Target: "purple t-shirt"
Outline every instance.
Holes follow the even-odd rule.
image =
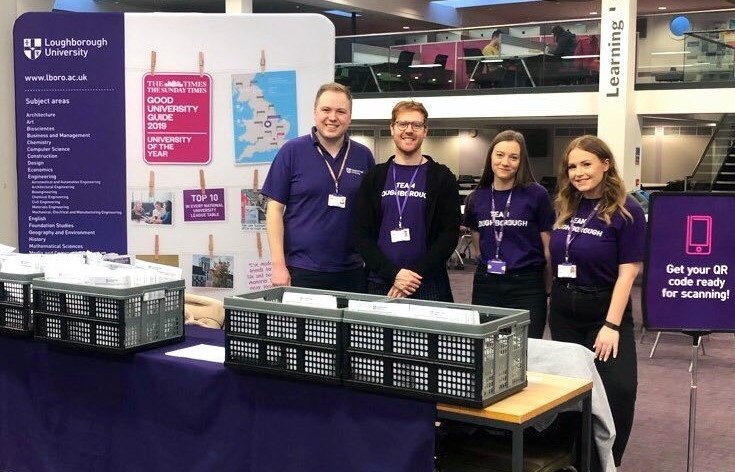
[[[636,200],[628,196],[624,205],[633,217],[632,222],[619,213],[614,214],[609,225],[595,216],[576,234],[569,247],[569,262],[576,265],[576,279],[563,279],[576,285],[592,287],[609,287],[615,284],[618,274],[618,265],[626,263],[643,262],[644,254],[646,224],[643,210]],[[553,231],[550,246],[554,275],[558,277],[558,265],[564,262],[566,241],[569,226],[566,224]],[[599,199],[582,199],[573,221],[575,229],[579,229],[584,223],[594,207],[598,203]]]
[[[392,162],[388,171],[384,189],[381,195],[381,222],[378,238],[378,246],[388,259],[401,268],[410,268],[420,260],[427,253],[426,240],[426,183],[428,168],[428,164],[424,163],[418,166],[406,166]],[[391,231],[399,228],[399,205],[404,206],[402,212],[401,227],[410,229],[410,241],[391,242]],[[379,282],[388,282],[383,280],[375,274],[370,274],[371,280]],[[395,181],[393,176],[395,171]]]
[[[483,264],[487,265],[488,261],[495,258],[496,246],[495,229],[491,215],[492,210],[491,195],[495,198],[495,220],[499,225],[503,225],[503,234],[499,253],[500,259],[506,262],[506,271],[515,270],[534,266],[543,267],[546,263],[540,233],[553,230],[554,214],[548,193],[540,184],[533,183],[526,187],[517,186],[511,190],[493,191],[489,188],[479,188],[468,198],[465,210],[464,225],[479,232],[481,259]],[[511,200],[507,220],[505,216],[505,209],[510,194]]]
[[[322,147],[323,156],[317,150],[318,142],[313,130],[311,134],[298,137],[286,142],[276,155],[262,189],[262,193],[286,206],[284,216],[284,250],[287,265],[313,271],[336,272],[362,267],[362,260],[356,252],[352,243],[351,231],[352,219],[355,213],[356,196],[363,176],[374,164],[372,153],[367,147],[354,141],[349,141],[349,152],[346,157],[347,140],[335,159]],[[334,181],[326,165],[329,161],[336,177],[345,158],[345,167],[339,179],[339,194],[346,197],[346,208],[328,207],[328,197],[335,192]]]

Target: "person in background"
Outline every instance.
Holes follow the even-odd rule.
[[[160,202],[155,202],[156,208],[157,210],[160,206],[161,213],[159,218],[155,218],[151,217],[145,221],[150,224],[155,224],[172,225],[172,203],[170,200],[166,200],[163,204]]]
[[[161,224],[167,225],[171,225],[172,223],[172,203],[170,200],[166,200],[164,204],[164,211],[161,217]]]
[[[302,287],[359,292],[364,291],[366,280],[362,261],[352,245],[351,224],[354,214],[356,194],[364,174],[375,165],[372,153],[367,147],[348,138],[347,131],[351,121],[352,97],[348,89],[337,83],[321,85],[317,93],[314,106],[314,126],[309,134],[288,141],[278,152],[272,164],[261,193],[268,197],[266,217],[266,226],[272,261],[272,282],[274,286],[292,285]]]
[[[493,31],[491,36],[491,40],[482,50],[482,54],[485,56],[500,56],[500,40],[501,30],[497,29]]]
[[[480,259],[473,281],[472,304],[524,309],[530,312],[529,337],[542,339],[546,323],[547,305],[547,295],[550,291],[551,281],[549,242],[554,221],[554,213],[548,191],[535,181],[531,171],[524,136],[513,129],[499,132],[490,144],[482,176],[476,190],[468,196],[466,203],[464,225],[472,230],[473,239],[480,250]]]
[[[390,129],[397,152],[385,162],[376,166],[367,173],[359,190],[354,232],[355,245],[369,270],[368,293],[393,297],[406,297],[449,302],[453,300],[445,263],[457,245],[460,222],[460,200],[457,182],[452,172],[445,166],[422,154],[422,143],[428,132],[428,113],[421,103],[409,100],[397,103],[393,108]]]
[[[562,26],[556,25],[552,28],[552,32],[556,45],[548,52],[551,54],[558,57],[567,56],[573,56],[576,48],[576,35],[568,30],[565,30]]]
[[[644,212],[635,199],[627,195],[610,149],[602,140],[594,136],[586,135],[574,139],[566,149],[558,175],[559,191],[555,201],[557,218],[551,238],[550,249],[555,276],[551,294],[549,323],[553,340],[582,344],[594,352],[596,366],[605,387],[617,434],[612,450],[616,466],[620,465],[633,423],[637,386],[636,350],[630,293],[634,281],[642,266],[646,230]]]
[[[138,200],[133,202],[131,210],[131,220],[136,221],[140,221],[144,220],[146,216],[142,201]]]
[[[154,209],[152,210],[150,218],[154,221],[159,220],[161,220],[165,212],[163,203],[159,201],[155,201],[154,204]]]

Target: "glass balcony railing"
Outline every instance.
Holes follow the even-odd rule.
[[[687,189],[703,191],[735,191],[735,115],[727,114],[722,118],[717,127],[692,175],[687,180]]]
[[[722,30],[696,31],[685,33],[679,49],[652,52],[649,54],[660,56],[645,65],[639,65],[638,78],[638,83],[654,82],[685,83],[718,82],[731,82],[735,80],[735,29]]]
[[[735,77],[735,30],[719,30],[717,31],[701,31],[686,33],[685,40],[682,69],[683,74],[682,81],[690,82],[733,81]]]
[[[600,19],[592,19],[557,23],[510,25],[387,34],[337,37],[335,81],[348,85],[354,93],[406,92],[439,90],[504,89],[587,85],[583,89],[596,90],[599,82]],[[669,88],[671,83],[716,83],[717,87],[735,85],[735,10],[699,12],[685,15],[691,31],[677,35],[672,27],[683,14],[655,15],[638,18],[636,44],[630,49],[636,53],[636,88]],[[565,87],[569,91],[581,89]]]
[[[597,86],[599,74],[599,19],[565,24],[545,24],[430,31],[393,34],[337,37],[335,80],[351,88],[353,93],[436,90],[487,89],[591,84]]]

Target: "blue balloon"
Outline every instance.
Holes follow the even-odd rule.
[[[676,16],[670,23],[670,30],[673,34],[677,36],[681,36],[690,31],[692,26],[690,20],[685,16]]]

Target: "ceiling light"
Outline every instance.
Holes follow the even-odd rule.
[[[589,15],[596,15],[599,13],[596,11],[593,11],[589,12]]]
[[[402,27],[405,31],[406,30],[410,29],[410,26],[404,26]]]
[[[347,17],[351,17],[354,15],[353,14],[358,17],[363,16],[360,14],[355,12],[351,12],[335,9],[331,10],[327,10],[323,13],[339,16]]]
[[[667,10],[667,7],[665,6],[660,6],[656,9],[661,10]]]
[[[500,5],[518,3],[537,1],[538,0],[431,0],[431,2],[440,5],[442,5],[454,8],[464,8],[484,6]]]

